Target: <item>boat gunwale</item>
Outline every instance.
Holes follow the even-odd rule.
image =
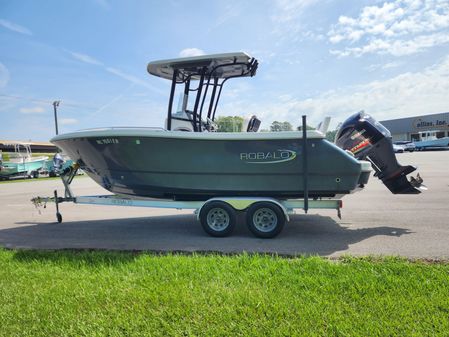
[[[266,132],[261,133],[243,132],[230,133],[220,132],[196,132],[174,131],[170,131],[163,129],[132,127],[111,127],[109,128],[100,128],[77,131],[56,136],[49,141],[53,143],[60,141],[83,138],[123,137],[143,137],[166,138],[179,139],[202,140],[261,140],[284,139],[302,139],[302,131]],[[314,130],[307,130],[307,139],[324,139],[325,137],[321,132]]]

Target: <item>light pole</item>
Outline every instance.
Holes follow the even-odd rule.
[[[54,113],[55,125],[56,135],[58,135],[58,129],[57,112],[57,107],[59,106],[60,102],[61,101],[54,101],[53,104],[54,109]]]

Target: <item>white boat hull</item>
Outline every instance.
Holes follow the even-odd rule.
[[[436,147],[448,147],[449,145],[449,137],[443,137],[443,138],[428,140],[419,141],[415,142],[416,149],[417,148]]]

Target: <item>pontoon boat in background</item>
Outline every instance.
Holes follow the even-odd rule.
[[[248,211],[248,226],[258,236],[271,237],[279,233],[288,210],[286,204],[291,199],[303,199],[306,211],[309,198],[318,201],[324,198],[337,198],[361,188],[367,183],[372,166],[378,176],[393,193],[419,194],[420,179],[409,179],[405,176],[416,169],[410,166],[400,166],[396,160],[388,130],[368,115],[360,113],[350,117],[342,126],[337,136],[336,144],[327,141],[322,133],[314,130],[287,132],[258,133],[259,120],[255,117],[250,120],[244,133],[220,133],[214,121],[218,110],[218,104],[224,84],[231,78],[255,76],[258,65],[257,60],[244,53],[230,53],[150,62],[147,69],[149,73],[172,81],[165,128],[105,128],[86,130],[56,136],[51,141],[69,155],[89,176],[106,189],[114,193],[131,199],[151,197],[175,201],[201,201],[200,219],[207,233],[217,236],[223,236],[232,232],[235,208]],[[179,109],[173,110],[173,102],[177,89],[183,94]],[[232,200],[244,200],[245,207],[238,208]]]

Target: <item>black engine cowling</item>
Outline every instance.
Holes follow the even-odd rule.
[[[409,181],[406,176],[417,169],[413,166],[401,166],[397,160],[393,148],[391,137],[391,132],[369,115],[363,112],[359,112],[351,116],[342,124],[337,133],[335,141],[336,145],[343,149],[351,152],[357,159],[370,161],[377,177],[383,182],[392,193],[397,194],[416,194],[421,192],[419,188],[421,187],[422,181],[418,173],[417,178],[411,177]]]

